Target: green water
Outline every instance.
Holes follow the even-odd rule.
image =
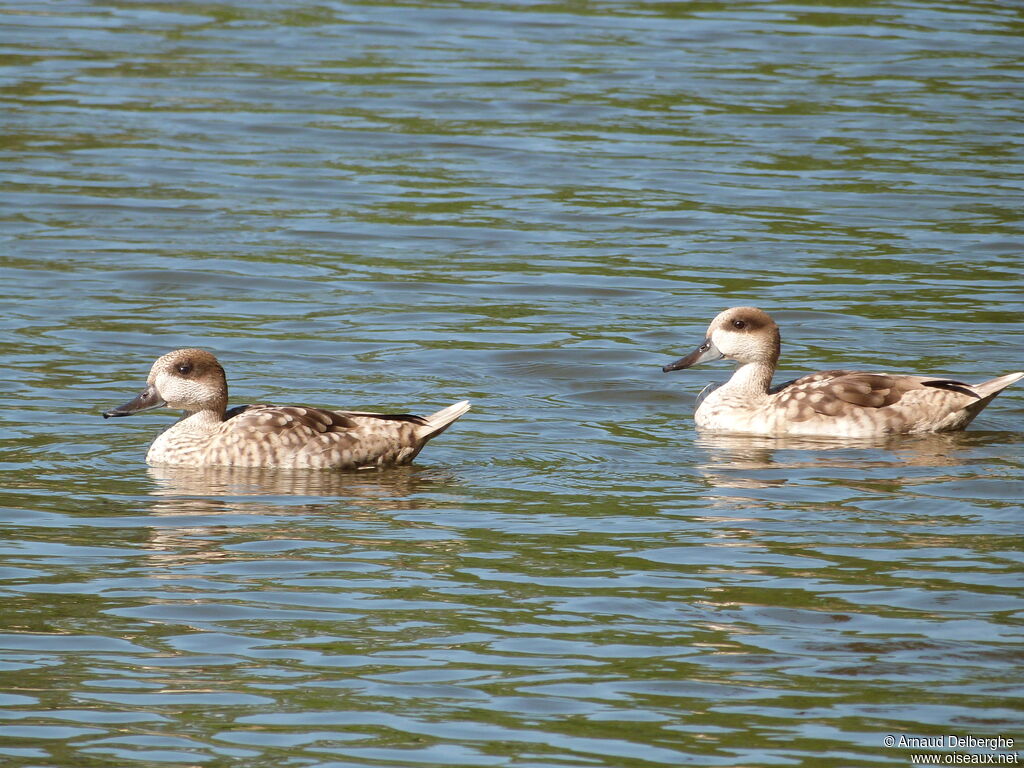
[[[659,367],[699,344],[710,317],[732,303],[764,306],[783,326],[783,376],[840,366],[941,374],[975,382],[1022,366],[1022,15],[1009,3],[321,3],[0,2],[0,276],[3,415],[0,436],[0,763],[6,766],[446,766],[909,766],[914,749],[885,746],[886,735],[1024,738],[1021,725],[1024,388],[1002,394],[965,433],[846,445],[698,435],[692,427],[694,400],[705,384],[728,377],[724,363],[664,376]],[[182,345],[212,349],[227,368],[233,399],[426,413],[467,397],[475,408],[407,467],[377,474],[147,469],[145,447],[174,414],[158,411],[105,423],[98,414],[137,393],[155,356]]]

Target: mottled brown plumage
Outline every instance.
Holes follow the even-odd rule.
[[[107,412],[103,416],[124,416],[145,409],[166,406],[184,411],[184,417],[158,436],[147,453],[147,462],[154,465],[189,466],[231,466],[336,469],[389,466],[410,463],[427,441],[441,433],[470,408],[468,401],[459,402],[428,417],[399,414],[383,414],[355,411],[336,411],[302,406],[246,405],[227,410],[228,392],[224,371],[211,353],[196,349],[180,349],[159,358],[152,367],[146,389],[131,402]]]
[[[1023,377],[1024,373],[1012,373],[974,386],[943,378],[838,370],[815,373],[772,388],[770,383],[779,359],[781,339],[777,325],[764,311],[753,307],[734,307],[719,314],[710,324],[704,343],[689,355],[663,368],[666,372],[725,357],[738,361],[739,365],[729,382],[710,393],[699,405],[694,417],[698,427],[717,431],[775,435],[870,436],[899,433],[951,431],[964,428],[1003,389]]]

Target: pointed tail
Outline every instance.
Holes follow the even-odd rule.
[[[463,400],[447,407],[425,418],[426,424],[417,430],[419,438],[424,443],[443,432],[455,421],[470,410],[471,406],[468,400]]]
[[[971,389],[982,399],[992,398],[1004,389],[1021,379],[1024,378],[1024,372],[1015,372],[986,381],[977,385],[971,386]]]

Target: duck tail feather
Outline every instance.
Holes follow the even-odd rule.
[[[1007,387],[1024,378],[1024,372],[1014,372],[983,382],[972,387],[981,399],[993,397]]]
[[[425,441],[443,433],[451,424],[470,410],[471,404],[467,399],[453,404],[425,418],[425,425],[419,429],[419,437]]]

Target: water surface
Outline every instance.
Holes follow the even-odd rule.
[[[400,766],[909,765],[910,750],[885,747],[886,734],[1024,737],[1020,726],[1024,393],[1007,391],[965,433],[844,444],[697,435],[690,416],[700,388],[729,374],[722,363],[666,376],[658,368],[700,343],[708,320],[726,305],[759,304],[784,328],[783,376],[841,366],[934,373],[974,381],[1021,368],[1021,14],[1012,4],[586,3],[21,3],[0,3],[3,66],[0,209],[3,385],[0,671],[0,754],[10,766]],[[173,415],[160,411],[105,423],[98,414],[135,394],[155,356],[181,345],[212,349],[227,368],[234,399],[427,413],[466,397],[475,408],[408,467],[377,474],[147,469],[144,448]]]

